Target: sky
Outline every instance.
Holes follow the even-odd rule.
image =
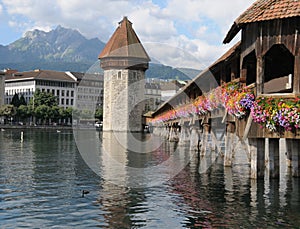
[[[157,0],[41,0],[0,0],[0,45],[7,45],[23,36],[25,32],[37,29],[48,31],[60,25],[66,28],[76,29],[87,38],[97,38],[106,43],[124,16],[125,16],[133,23],[133,27],[151,58],[164,64],[176,67],[190,67],[198,69],[203,69],[211,64],[239,40],[239,35],[228,46],[221,43],[236,18],[255,2],[255,0],[167,0],[163,1]]]

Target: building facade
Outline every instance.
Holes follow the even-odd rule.
[[[169,81],[165,81],[160,83],[161,93],[161,99],[163,102],[167,101],[171,98],[183,87],[187,84],[185,81],[177,80],[173,80]]]
[[[60,107],[67,108],[69,107],[82,109],[89,108],[91,103],[98,101],[97,104],[101,105],[103,96],[103,79],[102,75],[95,74],[92,79],[87,80],[84,73],[64,72],[42,70],[38,70],[23,72],[17,72],[6,74],[5,85],[5,104],[10,104],[14,95],[18,93],[19,97],[23,95],[27,105],[37,89],[43,92],[51,93],[56,96]]]
[[[5,97],[5,74],[4,72],[0,72],[0,106],[4,105]]]
[[[156,110],[161,103],[161,91],[160,82],[158,81],[150,81],[145,83],[145,112],[152,111]]]

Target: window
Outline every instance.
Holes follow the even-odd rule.
[[[121,71],[119,71],[118,74],[118,79],[121,80],[122,79],[121,75]]]
[[[248,85],[252,84],[256,82],[256,76],[257,64],[257,60],[256,56],[255,51],[252,51],[252,52],[245,57],[244,56],[242,68],[245,75],[242,77],[246,77],[246,85]]]
[[[277,44],[272,46],[270,50],[268,51],[264,57],[264,89],[264,93],[275,93],[279,92],[284,93],[291,93],[293,90],[293,86],[294,64],[294,56],[283,44]]]

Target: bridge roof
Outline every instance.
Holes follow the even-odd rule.
[[[176,103],[175,101],[177,97],[181,94],[186,94],[186,90],[187,90],[194,85],[193,84],[199,85],[200,84],[195,82],[202,78],[205,78],[206,74],[210,76],[211,69],[212,69],[216,67],[221,63],[228,60],[233,56],[240,52],[240,48],[241,42],[239,41],[234,45],[226,52],[212,64],[207,68],[201,72],[193,79],[187,84],[183,87],[172,97],[159,106],[156,111],[152,112],[154,116],[164,109],[165,107],[169,107],[172,108]],[[204,85],[201,89],[205,89]]]
[[[139,39],[132,27],[132,23],[126,18],[128,17],[124,17],[122,21],[120,22],[118,27],[102,51],[99,55],[98,59],[109,57],[118,57],[125,58],[123,57],[132,58],[138,58],[145,59],[150,62],[150,59]]]
[[[247,10],[236,19],[224,40],[223,43],[229,43],[236,35],[242,28],[245,24],[257,22],[277,19],[281,19],[293,17],[300,17],[300,0],[257,0],[254,4],[250,6]]]

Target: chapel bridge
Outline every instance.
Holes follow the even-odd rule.
[[[177,141],[181,144],[189,143],[192,150],[198,148],[201,142],[200,153],[204,156],[208,151],[206,149],[224,151],[224,166],[231,166],[233,153],[238,142],[243,147],[251,161],[251,178],[264,177],[265,168],[269,169],[270,178],[279,178],[279,154],[287,153],[287,158],[292,169],[292,174],[296,177],[300,177],[300,53],[300,0],[258,0],[246,11],[238,17],[227,34],[223,42],[229,44],[241,29],[241,41],[236,44],[214,63],[194,79],[173,97],[158,108],[147,122],[153,126],[154,133],[165,137],[172,141]],[[286,152],[279,152],[284,138]]]

